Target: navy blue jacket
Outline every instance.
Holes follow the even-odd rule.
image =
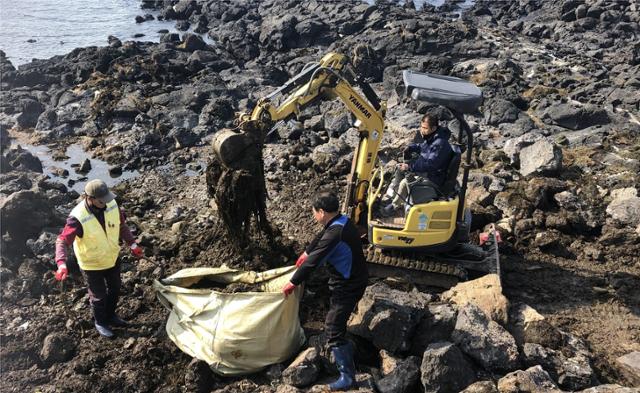
[[[449,142],[449,137],[452,135],[448,128],[443,127],[439,127],[434,133],[424,138],[423,142],[410,144],[405,151],[410,152],[419,152],[419,157],[408,164],[409,168],[412,172],[419,173],[426,177],[437,185],[442,186],[445,180],[448,167],[453,154],[452,148]]]
[[[367,284],[368,276],[365,259],[359,234],[354,224],[346,216],[339,214],[328,222],[322,232],[318,234],[306,249],[308,255],[305,261],[296,271],[290,280],[293,284],[298,285],[306,280],[317,267],[327,264],[329,272],[329,286],[332,290],[337,288],[346,289],[364,288]]]

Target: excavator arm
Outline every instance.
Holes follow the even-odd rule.
[[[355,124],[360,136],[358,145],[355,151],[346,194],[342,209],[356,222],[366,226],[366,197],[384,128],[384,117],[387,105],[379,99],[371,87],[352,71],[348,57],[335,53],[328,53],[317,63],[309,64],[299,73],[269,95],[260,99],[254,109],[249,113],[238,113],[236,120],[238,126],[235,130],[219,133],[214,139],[214,152],[222,163],[231,165],[243,151],[242,146],[250,143],[243,139],[242,134],[250,134],[254,143],[262,144],[267,136],[278,124],[298,115],[306,107],[319,100],[327,100],[340,99],[357,120]],[[284,98],[278,106],[274,104],[273,99],[281,94]],[[359,87],[361,91],[355,90],[354,85]]]

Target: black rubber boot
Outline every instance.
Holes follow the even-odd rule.
[[[353,359],[353,349],[350,343],[340,346],[332,348],[332,352],[336,362],[337,367],[340,373],[340,377],[334,382],[329,385],[329,388],[334,391],[337,390],[345,390],[350,388],[355,383],[355,365]]]

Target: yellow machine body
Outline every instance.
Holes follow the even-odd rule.
[[[433,201],[428,203],[415,205],[409,209],[401,229],[395,226],[382,224],[374,224],[375,221],[370,219],[370,231],[369,242],[380,248],[405,249],[426,248],[448,242],[455,233],[456,225],[456,214],[459,201],[457,197],[448,201]]]

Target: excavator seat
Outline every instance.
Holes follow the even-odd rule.
[[[409,184],[409,197],[404,210],[405,214],[398,214],[399,216],[384,218],[380,217],[376,220],[380,222],[393,227],[402,228],[405,222],[406,212],[414,205],[423,204],[438,200],[448,200],[456,197],[459,190],[459,185],[457,181],[457,177],[461,161],[461,151],[458,145],[452,145],[452,156],[448,166],[445,181],[441,187],[427,179],[422,178],[419,180]]]
[[[445,180],[441,187],[427,179],[422,179],[409,185],[410,205],[427,203],[433,200],[447,200],[455,197],[459,189],[457,179],[458,172],[461,161],[461,152],[458,146],[452,144],[452,156],[449,162],[447,169]]]

